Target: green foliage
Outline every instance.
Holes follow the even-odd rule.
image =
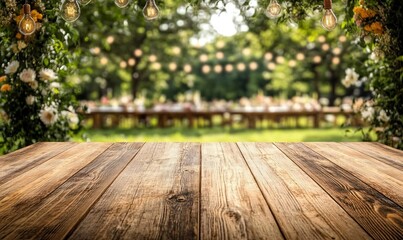
[[[402,72],[403,64],[402,60],[403,50],[402,26],[403,22],[403,8],[401,1],[397,0],[377,1],[379,0],[364,0],[359,7],[376,12],[375,16],[366,18],[359,22],[360,19],[355,15],[350,14],[355,20],[349,21],[346,26],[348,31],[356,33],[360,36],[361,45],[365,51],[372,51],[371,58],[366,61],[364,66],[369,80],[368,87],[372,93],[371,99],[368,100],[362,108],[362,115],[366,117],[365,113],[372,113],[366,119],[372,127],[368,129],[377,133],[379,141],[388,145],[403,149],[403,83]],[[374,22],[382,27],[382,31],[378,32],[368,31]],[[353,6],[359,6],[358,1],[354,1],[354,4],[349,5],[348,12],[353,12]],[[363,131],[364,136],[368,135],[368,132]]]
[[[75,97],[75,88],[64,81],[65,77],[76,68],[75,57],[67,47],[77,41],[78,33],[70,26],[59,20],[57,16],[58,3],[51,1],[37,1],[30,8],[38,12],[37,21],[37,30],[33,35],[25,37],[18,35],[17,22],[13,19],[20,14],[20,10],[25,1],[8,0],[1,3],[1,8],[7,7],[8,13],[2,12],[1,18],[9,19],[1,25],[0,53],[1,57],[0,75],[5,80],[0,83],[3,90],[0,94],[0,108],[2,115],[0,122],[1,134],[0,151],[8,152],[39,141],[68,141],[72,135],[80,130],[80,118],[75,111],[78,107]],[[9,67],[12,63],[20,65],[11,71]],[[4,88],[9,85],[11,89]]]

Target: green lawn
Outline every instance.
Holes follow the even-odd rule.
[[[204,142],[225,142],[248,141],[284,142],[317,141],[361,141],[361,134],[352,132],[346,133],[346,129],[336,128],[326,128],[314,129],[310,128],[288,129],[233,129],[217,127],[213,128],[207,128],[191,129],[179,127],[173,128],[160,129],[156,128],[128,129],[119,128],[117,129],[103,129],[97,130],[91,129],[87,130],[85,134],[91,142],[96,142],[149,141],[156,141],[160,142],[169,141],[181,142],[181,141]],[[76,141],[85,141],[78,136],[73,139]]]

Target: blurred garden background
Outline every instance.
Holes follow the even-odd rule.
[[[70,23],[61,18],[59,1],[44,0],[32,2],[31,7],[37,30],[32,36],[22,36],[16,24],[21,21],[23,1],[8,0],[1,3],[1,63],[0,74],[2,78],[1,104],[2,152],[7,152],[40,141],[303,141],[380,141],[395,147],[402,147],[402,113],[401,39],[400,28],[401,4],[396,1],[335,1],[332,8],[338,19],[338,26],[330,32],[322,28],[323,1],[279,1],[283,9],[279,18],[271,19],[264,14],[270,1],[243,0],[229,1],[191,1],[187,3],[172,0],[156,1],[160,11],[158,19],[147,21],[142,11],[146,1],[136,1],[121,9],[112,1],[98,0],[85,5],[81,2],[81,13],[77,21]]]

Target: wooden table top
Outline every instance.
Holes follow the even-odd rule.
[[[0,157],[0,239],[175,239],[372,239],[403,239],[403,152],[377,143],[54,143],[38,143],[15,152]]]

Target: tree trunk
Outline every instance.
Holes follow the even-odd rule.
[[[337,84],[338,80],[337,75],[336,75],[334,70],[330,70],[330,79],[329,77],[331,87],[329,95],[329,106],[334,106],[335,99],[337,98],[336,87],[337,89]]]
[[[316,71],[316,66],[315,64],[312,68],[314,73],[313,86],[315,92],[316,92],[318,100],[319,99],[321,98],[320,85],[320,77],[318,71]]]

